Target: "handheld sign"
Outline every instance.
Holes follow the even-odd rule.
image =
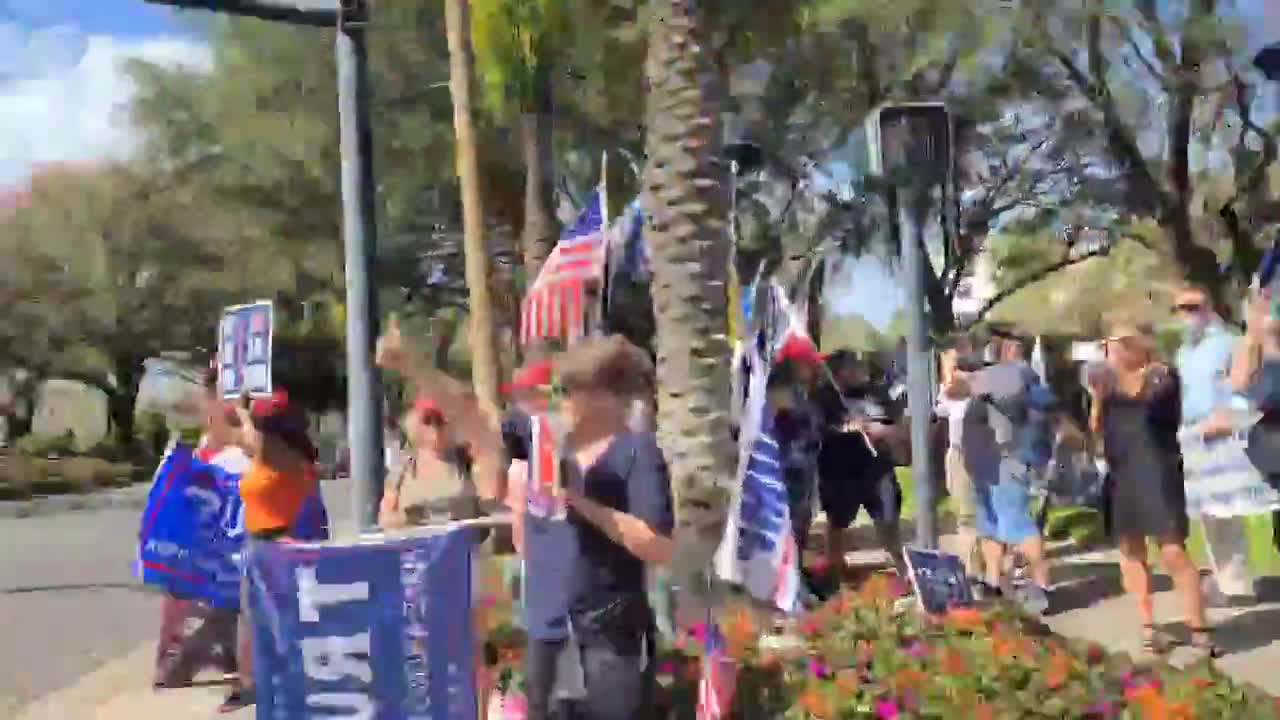
[[[273,305],[269,300],[255,303],[230,307],[224,310],[219,330],[218,361],[223,399],[237,398],[246,393],[256,397],[272,394],[272,357]]]
[[[942,552],[918,549],[907,546],[904,551],[912,586],[923,610],[930,615],[945,614],[950,607],[973,605],[974,597],[968,584],[963,563],[958,556]]]

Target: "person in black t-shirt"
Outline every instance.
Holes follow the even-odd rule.
[[[899,572],[904,572],[900,543],[899,521],[901,508],[901,490],[895,475],[892,454],[885,440],[891,428],[890,400],[882,389],[872,384],[869,368],[850,351],[838,351],[827,361],[836,386],[826,385],[817,398],[822,409],[824,434],[818,465],[820,503],[827,519],[828,556],[839,572],[845,569],[844,533],[864,507],[873,520],[881,544],[890,555]]]

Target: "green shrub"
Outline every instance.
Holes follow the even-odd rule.
[[[31,434],[21,437],[15,444],[19,451],[33,458],[60,457],[76,454],[76,442],[74,434],[69,430],[59,436],[54,436]]]

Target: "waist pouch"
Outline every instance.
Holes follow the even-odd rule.
[[[619,657],[632,657],[644,654],[649,640],[655,632],[655,618],[645,594],[636,594],[617,598],[601,607],[571,611],[571,621],[578,641],[585,647],[606,647]]]

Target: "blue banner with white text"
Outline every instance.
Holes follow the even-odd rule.
[[[362,720],[474,720],[477,713],[474,681],[470,554],[474,543],[473,530],[460,528],[425,537],[399,538],[342,546],[253,542],[248,552],[258,718],[358,718]]]

